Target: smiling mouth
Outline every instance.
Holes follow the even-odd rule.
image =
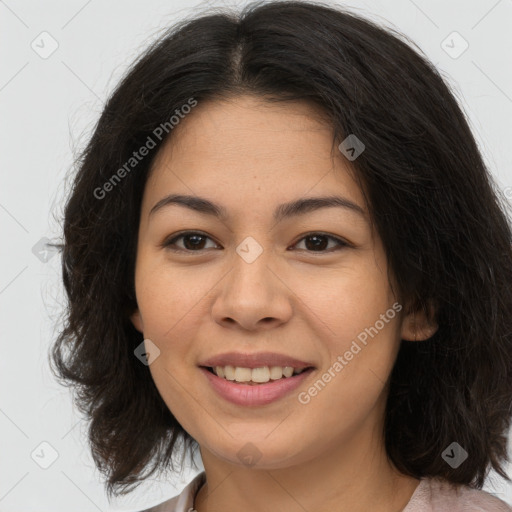
[[[254,386],[292,378],[303,373],[312,371],[314,367],[295,368],[291,367],[271,366],[265,366],[257,368],[252,368],[237,367],[229,366],[204,367],[206,370],[220,378],[237,384]]]

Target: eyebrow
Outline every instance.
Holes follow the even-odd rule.
[[[279,222],[288,218],[305,214],[323,208],[341,207],[347,209],[360,215],[366,220],[367,216],[364,210],[357,204],[342,196],[322,196],[320,197],[302,198],[289,202],[278,205],[275,210],[273,216],[275,222]],[[217,217],[222,220],[227,220],[229,217],[227,210],[222,206],[214,203],[207,199],[197,196],[176,194],[172,194],[163,198],[156,203],[149,212],[149,217],[168,205],[179,205],[205,215]]]

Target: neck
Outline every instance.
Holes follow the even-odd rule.
[[[226,462],[202,447],[201,452],[207,480],[197,495],[194,505],[197,512],[239,510],[250,512],[268,509],[270,505],[281,512],[312,510],[319,512],[362,512],[370,510],[374,512],[401,512],[407,504],[420,481],[399,473],[386,456],[382,439],[369,429],[365,431],[363,426],[349,441],[342,442],[338,440],[314,458],[308,458],[300,463],[283,468],[267,469],[248,468]]]

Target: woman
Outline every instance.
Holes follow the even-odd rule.
[[[508,505],[480,489],[490,468],[505,478],[506,445],[511,413],[512,369],[512,234],[505,210],[459,105],[434,67],[400,38],[362,18],[327,5],[291,1],[250,5],[239,15],[213,14],[182,22],[142,54],[111,96],[80,162],[64,218],[63,277],[69,300],[68,320],[51,353],[56,376],[77,386],[77,406],[88,415],[93,459],[106,477],[109,494],[124,494],[159,469],[173,469],[174,455],[199,448],[205,469],[178,496],[151,509],[161,511],[267,510],[269,505],[284,510],[408,512],[454,510],[511,511]]]

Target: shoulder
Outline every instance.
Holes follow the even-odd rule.
[[[194,498],[196,494],[205,481],[205,475],[204,471],[194,477],[194,479],[182,490],[180,494],[166,501],[140,512],[189,512],[193,507]]]
[[[426,478],[421,480],[412,497],[403,512],[512,512],[512,508],[503,501],[492,495],[482,490],[474,489],[464,485],[455,485],[445,480],[436,478]]]
[[[484,491],[460,485],[456,486],[445,480],[434,478],[426,478],[421,480],[403,512],[512,512],[512,507],[496,497]],[[193,507],[194,497],[205,481],[205,475],[204,471],[197,475],[183,490],[180,494],[166,501],[141,512],[189,512]]]

